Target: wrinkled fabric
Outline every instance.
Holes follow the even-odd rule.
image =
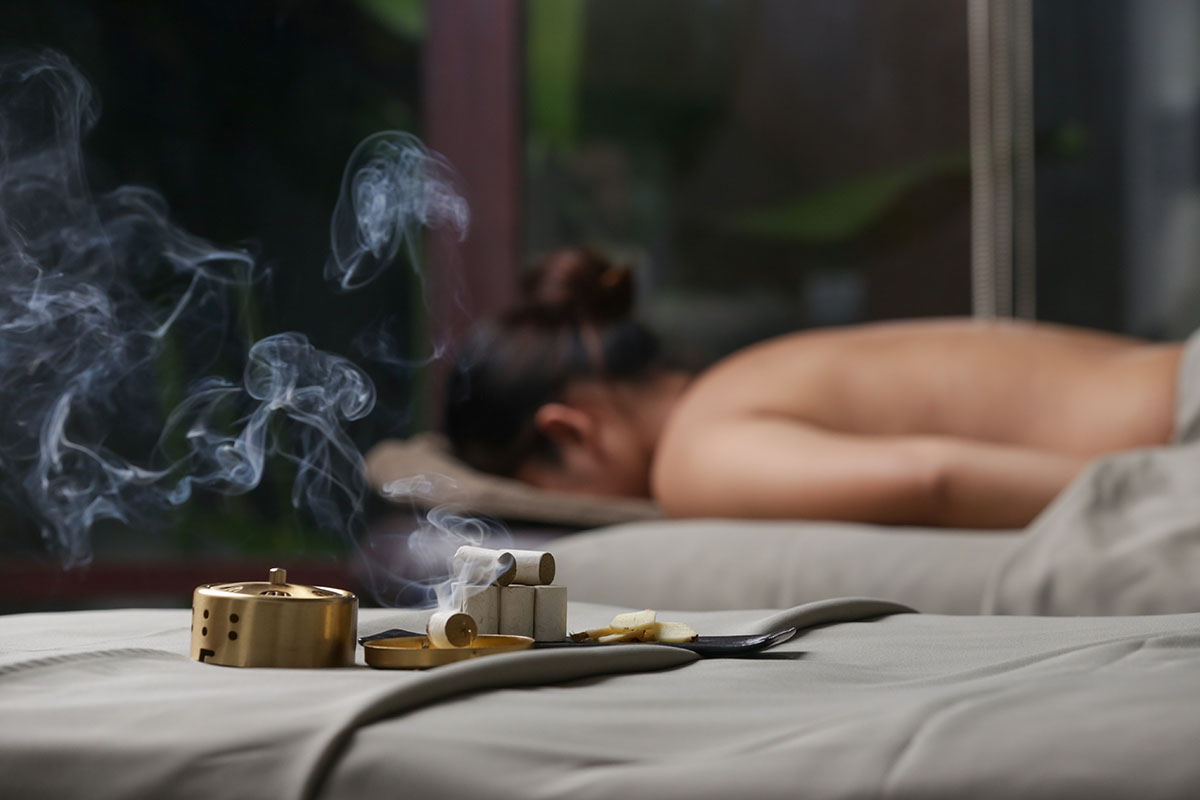
[[[867,600],[833,600],[784,611],[660,612],[709,634],[752,633],[792,624],[804,628],[799,637],[754,657],[704,660],[686,651],[645,645],[525,652],[482,659],[420,673],[353,668],[330,670],[233,669],[187,660],[187,611],[111,611],[0,617],[0,796],[25,798],[240,797],[573,798],[885,797],[1060,798],[1191,798],[1200,784],[1200,668],[1200,614],[1092,618],[964,617],[906,614],[896,605]],[[359,634],[422,624],[420,614],[363,610]],[[571,628],[597,626],[623,608],[572,603]]]
[[[325,784],[331,798],[384,796],[526,798],[823,798],[1015,798],[1096,799],[1194,798],[1200,779],[1194,744],[1200,740],[1200,615],[1086,618],[954,617],[911,614],[817,628],[756,658],[698,661],[678,669],[551,688],[501,690],[432,706],[361,729]]]
[[[634,671],[670,669],[696,661],[696,654],[678,648],[642,646],[527,651],[461,662],[425,672],[371,669],[361,665],[343,669],[241,669],[197,663],[188,659],[190,612],[132,610],[0,616],[0,797],[25,798],[239,797],[314,798],[329,767],[339,758],[358,727],[441,700],[495,688],[555,684]],[[854,599],[814,604],[777,615],[745,615],[726,621],[718,614],[707,620],[707,633],[754,632],[755,618],[777,627],[821,625],[909,610],[893,603]],[[365,635],[387,628],[423,629],[429,612],[362,611],[360,632]],[[571,624],[582,629],[606,623],[616,610],[573,606]]]

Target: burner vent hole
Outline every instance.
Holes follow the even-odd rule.
[[[261,596],[291,596],[291,593],[286,591],[269,589],[258,592]]]

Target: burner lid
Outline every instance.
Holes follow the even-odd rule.
[[[271,568],[267,582],[236,582],[206,585],[201,588],[207,593],[216,593],[241,597],[254,597],[263,599],[292,600],[322,600],[326,601],[354,597],[353,593],[340,589],[291,583],[287,582],[287,573],[285,569]]]

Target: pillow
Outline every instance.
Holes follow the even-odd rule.
[[[833,597],[861,596],[890,599],[929,613],[979,615],[991,573],[1024,541],[1021,531],[966,531],[829,522],[697,519],[648,521],[574,534],[545,545],[556,557],[559,582],[569,587],[571,599],[628,606],[678,610],[751,609],[783,608]]]
[[[543,490],[515,480],[482,473],[466,465],[453,456],[444,437],[435,433],[424,433],[407,440],[386,440],[373,447],[366,457],[367,479],[372,488],[389,501],[429,508],[446,505],[458,512],[501,519],[585,527],[592,527],[660,517],[658,507],[652,501],[633,498],[611,498]]]

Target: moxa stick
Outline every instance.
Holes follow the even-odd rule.
[[[490,582],[503,586],[512,584],[529,585],[547,585],[552,583],[556,572],[556,564],[552,554],[544,551],[513,549],[492,549],[466,545],[456,551],[453,561],[455,575],[468,583],[479,584]],[[510,569],[507,565],[508,559],[513,561]]]
[[[567,590],[565,586],[553,585],[534,586],[534,617],[533,636],[536,641],[564,641],[567,636]]]
[[[501,587],[493,585],[481,587],[458,582],[454,584],[454,596],[462,598],[459,610],[471,616],[477,623],[478,634],[499,634],[499,608]]]
[[[552,583],[556,572],[556,565],[552,553],[542,551],[509,549],[502,551],[514,557],[516,568],[515,576],[512,583],[530,586],[547,585]]]
[[[515,635],[533,637],[535,601],[534,587],[522,585],[513,585],[499,588],[500,601],[499,630],[500,634]]]
[[[455,576],[468,584],[479,585],[494,583],[501,586],[505,586],[513,582],[517,574],[517,566],[514,558],[509,552],[474,546],[464,545],[457,550],[452,560],[452,564]]]
[[[433,614],[428,621],[426,630],[430,644],[436,648],[457,648],[469,646],[475,638],[478,632],[476,621],[468,614],[457,611],[440,611]]]

